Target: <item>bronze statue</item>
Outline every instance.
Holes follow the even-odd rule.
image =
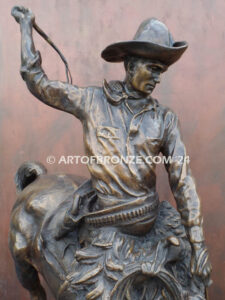
[[[41,66],[41,55],[35,48],[32,36],[32,27],[38,28],[33,13],[29,10],[22,7],[13,7],[12,14],[20,25],[22,38],[21,51],[22,62],[21,74],[32,94],[46,104],[74,115],[82,122],[86,154],[91,158],[88,166],[92,179],[85,181],[81,178],[65,175],[47,175],[44,167],[38,163],[25,163],[18,170],[16,176],[18,199],[12,211],[10,235],[10,248],[14,259],[19,280],[30,293],[31,299],[46,299],[45,292],[38,279],[38,271],[42,274],[57,299],[109,299],[113,300],[206,299],[206,288],[210,283],[211,266],[204,240],[199,198],[186,156],[186,151],[180,135],[177,116],[172,110],[162,105],[152,97],[152,93],[163,72],[180,58],[188,46],[186,42],[174,42],[172,35],[163,23],[154,18],[148,19],[141,24],[133,40],[109,45],[102,53],[102,57],[108,62],[124,62],[126,77],[124,81],[103,82],[103,87],[93,87],[81,88],[69,83],[49,80]],[[165,157],[170,186],[177,204],[178,213],[167,201],[159,202],[156,187],[155,164],[154,159],[160,152]],[[119,158],[116,163],[112,161],[113,156]],[[99,156],[105,159],[99,161]]]

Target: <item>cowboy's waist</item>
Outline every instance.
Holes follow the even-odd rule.
[[[89,213],[85,218],[85,222],[91,225],[96,226],[103,226],[114,225],[118,226],[123,225],[128,225],[140,222],[147,220],[153,220],[156,218],[159,202],[157,193],[154,193],[145,197],[137,198],[134,200],[127,202],[127,201],[122,204],[117,205]]]

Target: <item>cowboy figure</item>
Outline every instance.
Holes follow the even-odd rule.
[[[107,62],[124,62],[126,76],[124,81],[112,81],[108,83],[104,81],[103,87],[93,87],[81,88],[74,85],[58,81],[49,80],[41,66],[41,55],[35,48],[32,36],[32,28],[34,21],[34,16],[31,11],[17,6],[12,13],[21,27],[22,43],[22,57],[21,74],[32,94],[45,104],[69,113],[75,116],[82,122],[84,135],[84,142],[86,154],[90,157],[110,157],[103,165],[94,160],[88,165],[91,176],[92,187],[98,197],[91,212],[86,218],[86,223],[104,226],[108,224],[112,226],[117,222],[123,232],[136,235],[143,235],[149,231],[157,216],[159,203],[156,188],[155,162],[146,161],[149,157],[153,158],[161,153],[165,158],[170,158],[165,165],[168,174],[170,186],[176,202],[178,211],[192,247],[192,254],[191,273],[207,279],[212,269],[208,258],[208,254],[204,241],[199,199],[189,165],[186,159],[186,150],[180,134],[177,117],[174,112],[160,104],[152,95],[154,88],[160,81],[161,74],[181,57],[188,46],[186,42],[174,42],[173,38],[165,25],[156,19],[152,18],[145,21],[141,24],[133,40],[113,44],[104,49],[102,56]],[[121,160],[115,164],[110,158],[115,157],[141,157],[143,162]],[[113,218],[112,213],[117,214],[120,218]]]

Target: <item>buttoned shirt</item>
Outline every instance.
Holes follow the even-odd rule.
[[[170,158],[165,165],[168,173],[171,188],[183,221],[186,226],[199,226],[201,222],[200,211],[200,204],[195,185],[186,156],[186,150],[180,134],[177,117],[174,112],[160,104],[153,98],[148,99],[145,106],[138,111],[134,113],[129,105],[129,99],[133,100],[131,95],[127,95],[124,100],[116,104],[109,101],[107,94],[102,87],[92,87],[82,88],[58,81],[50,81],[41,67],[41,57],[37,51],[35,57],[26,61],[21,69],[22,76],[31,92],[44,103],[61,110],[69,112],[82,121],[83,129],[85,150],[88,157],[99,158],[90,160],[88,167],[91,175],[93,187],[101,200],[101,205],[108,207],[123,202],[131,201],[138,197],[143,197],[155,193],[156,183],[155,169],[157,165],[153,158],[162,153],[165,158]],[[118,82],[123,91],[123,96],[126,92],[122,82]],[[112,157],[122,158],[119,162],[111,161]],[[102,164],[99,157],[109,157]],[[114,93],[113,84],[110,93]]]

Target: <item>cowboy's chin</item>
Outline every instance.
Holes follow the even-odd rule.
[[[152,85],[148,83],[144,85],[138,90],[143,93],[147,96],[151,94],[152,94],[152,93],[155,88],[156,87]]]

